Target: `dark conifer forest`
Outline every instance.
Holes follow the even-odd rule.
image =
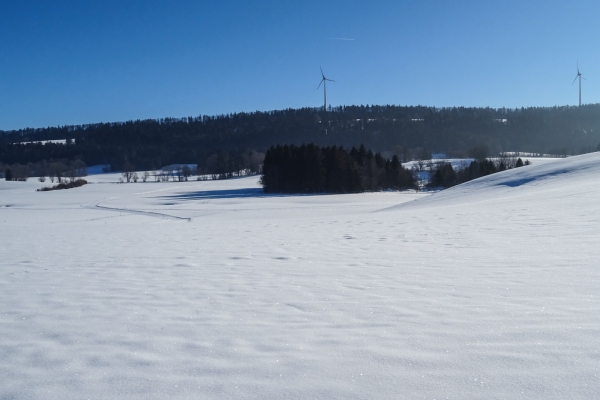
[[[334,146],[321,148],[313,144],[299,146],[289,145],[272,147],[266,152],[261,179],[261,183],[265,193],[354,193],[390,189],[399,190],[417,188],[416,180],[412,171],[403,168],[397,156],[393,156],[391,160],[383,158],[379,153],[374,154],[363,146],[358,149],[354,148],[348,153],[341,147]]]
[[[9,165],[61,160],[65,162],[80,160],[88,165],[110,164],[113,171],[122,170],[124,165],[131,165],[140,170],[149,170],[176,163],[192,163],[217,168],[234,169],[244,164],[244,159],[254,152],[263,153],[271,146],[313,143],[318,146],[331,146],[358,147],[362,144],[390,159],[396,154],[401,162],[419,158],[432,153],[442,152],[451,157],[468,156],[469,149],[479,146],[488,148],[491,155],[509,151],[561,154],[577,154],[595,150],[600,140],[600,104],[577,107],[525,108],[517,109],[408,107],[400,106],[348,106],[332,108],[326,112],[320,109],[308,108],[261,112],[179,118],[172,118],[41,128],[28,128],[12,131],[0,131],[0,163]],[[68,139],[66,144],[41,143],[15,144],[49,139]]]

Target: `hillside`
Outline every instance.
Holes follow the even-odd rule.
[[[575,107],[501,109],[456,107],[450,108],[395,106],[352,106],[338,107],[326,112],[312,108],[292,109],[264,112],[120,122],[44,128],[32,128],[0,133],[0,164],[26,163],[64,159],[69,160],[80,159],[89,165],[110,164],[115,171],[120,170],[128,163],[140,169],[156,169],[169,164],[182,163],[209,165],[220,159],[223,167],[243,164],[242,157],[251,150],[263,152],[272,145],[313,143],[320,146],[342,145],[348,149],[364,144],[366,148],[391,155],[395,154],[403,161],[430,158],[429,153],[445,153],[451,157],[466,157],[474,148],[485,147],[493,155],[503,151],[517,151],[558,154],[578,154],[594,151],[600,142],[600,104]],[[68,143],[36,143],[13,145],[18,142],[41,141],[53,139],[69,139]]]

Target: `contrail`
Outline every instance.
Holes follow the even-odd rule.
[[[356,39],[350,38],[330,38],[333,40],[338,40],[349,41],[353,41]]]

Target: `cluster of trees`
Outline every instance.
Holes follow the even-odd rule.
[[[349,153],[341,147],[332,146],[328,147],[320,147],[314,144],[304,144],[300,146],[293,145],[273,146],[267,150],[263,164],[261,182],[265,193],[354,193],[392,188],[398,189],[416,188],[416,181],[412,171],[404,169],[396,155],[391,160],[383,158],[381,154],[367,151],[363,145],[359,149],[353,148]]]
[[[199,164],[193,168],[188,165],[173,165],[165,167],[158,171],[144,173],[140,176],[135,172],[136,167],[127,160],[122,164],[118,170],[123,172],[122,176],[124,181],[133,182],[140,180],[146,182],[150,175],[154,175],[155,181],[187,181],[190,176],[198,175],[200,179],[224,179],[236,176],[260,174],[264,157],[264,153],[252,150],[248,150],[240,154],[236,154],[220,151],[210,156],[203,165]],[[60,183],[64,177],[72,180],[79,177],[85,176],[86,163],[79,159],[71,161],[63,159],[59,160],[49,160],[43,159],[38,162],[30,162],[26,164],[19,164],[5,165],[0,162],[0,171],[4,171],[7,180],[26,180],[31,176],[39,177],[42,182],[48,177],[53,183],[55,179]],[[109,168],[104,172],[110,172]]]
[[[59,184],[65,180],[73,181],[87,175],[86,170],[87,165],[81,159],[76,159],[71,161],[67,160],[61,160],[48,162],[44,160],[36,163],[4,165],[0,163],[0,170],[4,172],[4,177],[6,180],[25,181],[31,176],[37,177],[42,183],[48,178],[52,183],[56,180]]]
[[[521,167],[529,164],[529,160],[524,162],[520,159],[510,155],[503,154],[495,160],[485,159],[473,160],[469,165],[455,170],[449,162],[441,162],[434,165],[431,172],[429,187],[442,187],[446,188],[460,184],[481,177],[509,169]]]
[[[4,177],[6,181],[27,181],[28,177],[29,177],[27,167],[17,164],[12,166],[4,168]]]
[[[152,176],[155,182],[166,182],[170,181],[177,182],[182,182],[187,181],[193,176],[197,176],[196,180],[212,180],[227,179],[237,177],[255,175],[262,170],[262,163],[255,168],[244,168],[240,165],[234,164],[221,168],[209,168],[185,164],[165,166],[159,170],[148,171],[138,174],[133,165],[126,163],[123,168],[121,179],[120,177],[121,182],[137,182],[140,180],[145,183]],[[264,160],[264,155],[261,155],[260,160]]]

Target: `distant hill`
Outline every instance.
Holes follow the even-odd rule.
[[[320,146],[340,145],[348,148],[361,145],[383,154],[396,155],[403,161],[426,156],[432,152],[444,152],[450,157],[466,156],[472,148],[485,146],[491,154],[503,151],[520,151],[559,154],[579,154],[594,150],[600,141],[600,103],[578,107],[525,108],[517,109],[467,108],[462,107],[444,108],[417,106],[348,106],[333,108],[326,112],[313,108],[291,109],[274,111],[180,118],[173,118],[42,128],[29,128],[13,131],[0,131],[0,163],[6,164],[36,162],[46,159],[81,159],[89,165],[100,164],[111,164],[113,169],[119,169],[127,162],[141,169],[154,169],[168,164],[189,163],[203,165],[212,158],[221,157],[224,161],[238,159],[249,151],[265,152],[270,145],[313,143]],[[46,143],[14,144],[21,142],[44,141],[68,138],[66,143]]]

